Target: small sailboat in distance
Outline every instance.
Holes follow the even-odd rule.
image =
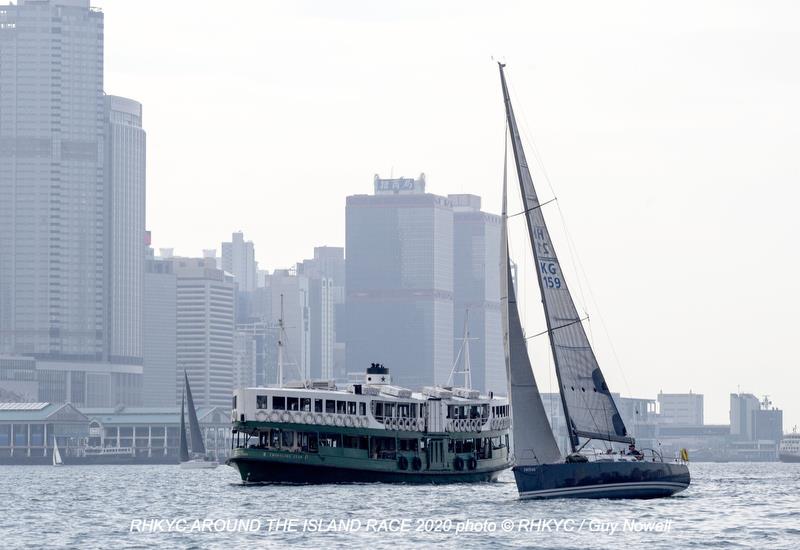
[[[510,137],[529,238],[537,274],[537,278],[570,444],[570,453],[564,458],[555,441],[532,370],[517,306],[508,253],[507,214],[507,172],[504,165],[501,243],[501,311],[512,418],[515,464],[513,470],[520,498],[652,498],[669,496],[688,488],[691,476],[685,461],[666,462],[655,450],[648,457],[636,450],[633,436],[628,433],[590,344],[562,272],[541,208],[545,204],[539,201],[527,163],[506,83],[503,63],[499,67],[508,128],[506,139]],[[582,454],[581,450],[592,440],[629,444],[628,454],[610,452],[597,456]]]
[[[53,445],[52,462],[53,466],[63,466],[63,461],[58,447],[56,438],[54,436],[53,441],[54,447]]]
[[[188,379],[188,375],[184,371],[185,381],[184,391],[182,396],[180,428],[180,467],[186,469],[209,469],[216,468],[219,464],[217,461],[209,459],[206,455],[206,450],[203,441],[202,434],[193,401],[191,390]],[[184,409],[184,400],[188,401],[188,408],[189,426],[191,437],[191,455],[190,453],[187,438]]]

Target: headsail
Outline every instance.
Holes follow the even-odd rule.
[[[533,185],[511,103],[503,69],[504,64],[499,64],[501,81],[507,117],[528,230],[538,275],[538,281],[565,414],[573,450],[578,446],[580,437],[626,442],[631,441],[590,345],[562,272],[541,209],[541,205]]]
[[[501,260],[500,269],[501,291],[501,312],[506,368],[512,417],[515,463],[522,466],[546,463],[557,463],[563,460],[546,415],[532,369],[519,316],[511,273],[507,237],[507,207],[506,164],[504,164],[501,239]]]
[[[190,459],[187,440],[185,421],[185,389],[182,394],[180,426],[180,443],[179,458],[180,462],[186,462]]]
[[[205,455],[206,452],[196,412],[193,401],[191,390],[186,372],[184,370],[185,380],[185,387],[188,409],[189,423],[191,438],[191,451],[196,454]]]

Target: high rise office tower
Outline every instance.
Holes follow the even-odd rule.
[[[346,360],[348,372],[357,372],[374,362],[383,363],[392,370],[393,379],[401,385],[417,387],[427,384],[447,382],[453,359],[453,203],[444,197],[426,193],[424,174],[417,179],[407,178],[382,179],[375,175],[373,195],[355,195],[347,198],[346,217],[346,311],[347,325]]]
[[[103,14],[91,8],[88,0],[21,0],[15,5],[0,6],[0,258],[0,352],[36,357],[41,380],[40,393],[55,401],[70,401],[78,405],[103,406],[118,403],[137,405],[141,399],[141,318],[141,276],[142,262],[132,256],[143,251],[143,206],[131,206],[135,213],[124,219],[114,207],[114,192],[121,198],[143,183],[142,162],[123,157],[143,150],[141,119],[134,123],[133,102],[103,97]],[[110,252],[115,238],[125,242],[114,261]],[[134,144],[116,138],[137,133]],[[134,217],[140,225],[127,226]],[[131,299],[121,296],[130,289]]]
[[[3,350],[57,360],[102,361],[106,345],[104,322],[106,316],[104,246],[106,222],[104,168],[103,14],[89,9],[89,0],[21,1],[18,5],[0,6],[0,258],[0,343]]]
[[[222,269],[232,274],[240,292],[251,292],[257,287],[257,263],[255,259],[254,245],[252,241],[245,241],[242,232],[236,232],[232,234],[232,241],[222,243]]]
[[[188,374],[196,406],[217,406],[230,407],[234,378],[233,366],[234,356],[234,283],[232,277],[214,266],[213,259],[172,257],[171,261],[176,278],[177,291],[176,310],[177,374],[176,387],[180,388],[184,369]]]
[[[141,364],[143,355],[142,342],[144,260],[145,216],[145,133],[142,127],[142,105],[134,100],[116,96],[105,96],[107,126],[105,139],[107,194],[109,209],[109,218],[108,244],[106,256],[109,276],[108,328],[109,338],[109,359],[114,363]]]
[[[345,264],[343,247],[314,247],[314,257],[297,264],[297,273],[308,277],[310,321],[310,359],[309,364],[311,377],[324,379],[345,378],[346,374],[341,368],[339,373],[335,367],[335,348],[337,343],[342,342],[337,335],[336,310],[344,306],[344,280]]]
[[[471,378],[474,389],[505,393],[507,389],[502,341],[499,288],[500,238],[501,217],[481,211],[481,198],[474,195],[452,194],[447,197],[453,202],[454,247],[454,333],[456,354],[463,341],[465,318],[468,324],[470,340]],[[460,376],[455,382],[462,383]]]
[[[177,281],[172,262],[162,258],[152,257],[146,259],[143,292],[144,297],[143,304],[143,405],[150,407],[163,406],[173,406],[180,401],[180,393],[177,389],[175,381],[178,376],[176,352],[177,324],[176,313]]]

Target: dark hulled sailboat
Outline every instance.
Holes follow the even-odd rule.
[[[184,371],[185,381],[184,391],[182,396],[180,430],[180,453],[179,458],[181,467],[187,469],[205,469],[216,468],[219,464],[217,461],[211,460],[206,456],[206,451],[196,412],[188,379],[188,375]],[[189,427],[191,436],[191,455],[187,439],[184,409],[184,396],[188,402]]]
[[[532,247],[552,355],[554,360],[564,414],[567,422],[571,453],[563,457],[553,436],[532,371],[511,278],[507,244],[506,173],[504,169],[501,283],[502,314],[514,442],[515,464],[513,469],[520,498],[584,497],[589,498],[651,498],[669,496],[686,488],[691,481],[686,463],[666,463],[657,454],[646,460],[640,455],[627,456],[610,454],[594,461],[578,452],[590,440],[634,444],[634,439],[626,429],[591,347],[563,275],[547,227],[526,160],[506,83],[503,63],[499,65],[507,122],[530,242]]]

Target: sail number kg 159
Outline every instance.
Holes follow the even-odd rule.
[[[540,261],[539,264],[543,283],[546,288],[557,289],[561,288],[563,283],[561,279],[558,275],[558,268],[556,262],[544,261]]]

